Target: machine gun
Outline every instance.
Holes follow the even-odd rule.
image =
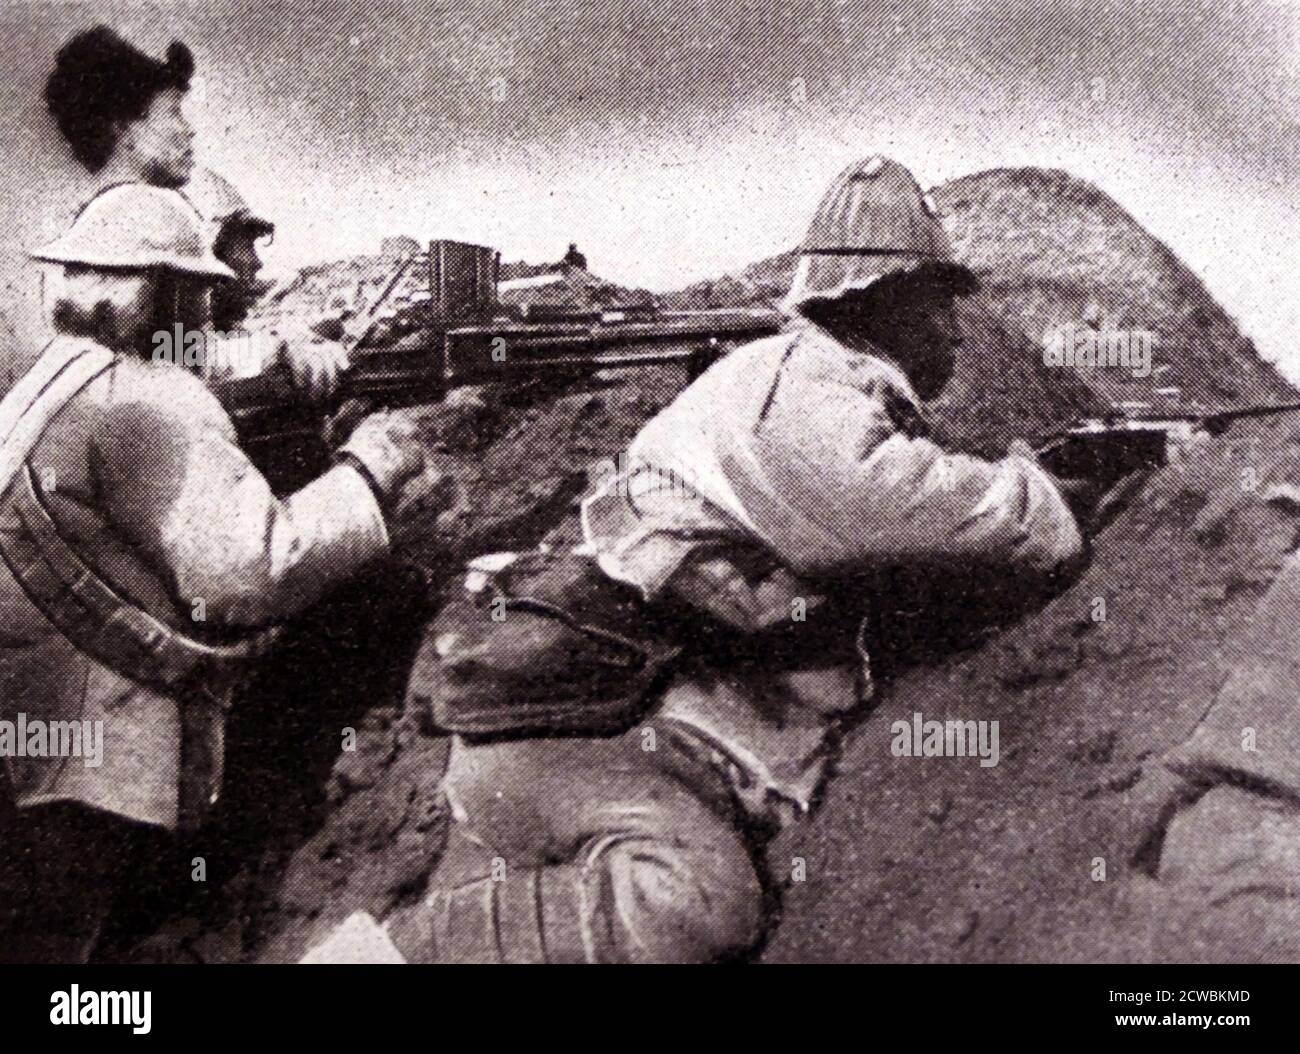
[[[350,346],[352,365],[341,380],[338,401],[361,400],[372,409],[435,402],[453,387],[471,384],[522,384],[541,379],[563,380],[613,369],[680,362],[691,377],[735,345],[776,333],[782,320],[770,309],[667,312],[636,306],[623,310],[553,308],[539,312],[501,306],[498,299],[499,254],[485,247],[443,241],[431,243],[428,254],[405,259],[367,311],[345,326],[344,344]],[[297,465],[299,476],[309,477],[324,457],[321,431],[330,409],[311,404],[295,391],[283,369],[223,383],[217,389],[251,458],[267,473],[284,480],[286,464]],[[422,264],[428,270],[428,295],[381,318],[380,309],[406,273]]]
[[[1211,410],[1197,410],[1130,414],[1122,412],[1081,419],[1064,430],[1047,437],[1037,446],[1036,451],[1045,468],[1064,479],[1084,478],[1116,480],[1134,471],[1158,468],[1167,464],[1170,442],[1187,442],[1197,431],[1219,436],[1238,420],[1300,411],[1300,403],[1284,403]]]

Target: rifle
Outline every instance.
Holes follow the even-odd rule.
[[[1088,478],[1116,480],[1134,471],[1159,468],[1167,464],[1169,441],[1185,442],[1198,432],[1221,436],[1235,421],[1300,411],[1299,403],[1263,404],[1237,408],[1132,414],[1116,413],[1082,419],[1041,441],[1035,450],[1044,466],[1056,475],[1068,479]]]

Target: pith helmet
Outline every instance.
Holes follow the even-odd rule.
[[[851,290],[865,289],[890,273],[924,270],[950,285],[955,293],[973,293],[979,284],[971,271],[953,259],[952,248],[939,220],[911,172],[898,162],[876,155],[848,166],[838,175],[820,203],[801,248],[799,264],[790,291],[782,306],[791,312],[814,299],[833,299]]]
[[[205,168],[196,170],[183,192],[196,209],[206,225],[213,240],[228,223],[237,222],[257,236],[273,234],[275,227],[273,223],[254,212],[244,197],[234,185],[217,173]]]
[[[139,270],[158,267],[212,279],[236,277],[232,270],[213,256],[208,241],[204,238],[201,219],[191,204],[176,191],[137,183],[126,183],[109,188],[92,199],[60,238],[30,253],[35,260],[113,270]]]

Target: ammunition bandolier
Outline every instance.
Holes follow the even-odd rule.
[[[79,650],[124,677],[172,695],[180,701],[181,749],[178,827],[193,830],[219,793],[223,769],[223,714],[228,710],[233,689],[248,672],[251,662],[266,655],[280,634],[278,626],[254,633],[230,644],[209,644],[184,634],[120,595],[87,564],[61,535],[41,497],[30,465],[23,465],[6,498],[18,529],[0,531],[0,557],[25,595],[61,634]]]
[[[215,800],[223,774],[225,710],[243,673],[275,643],[278,623],[317,600],[330,584],[387,551],[387,534],[372,491],[358,471],[340,465],[287,499],[278,500],[238,447],[230,420],[199,378],[175,367],[127,359],[85,339],[61,337],[52,342],[0,408],[0,556],[8,573],[0,572],[0,716],[103,722],[103,759],[95,768],[69,758],[6,757],[19,806],[71,800],[161,828],[192,828]]]

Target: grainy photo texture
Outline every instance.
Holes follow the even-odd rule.
[[[276,0],[1,0],[6,148],[0,181],[0,959],[16,963],[1234,963],[1300,961],[1300,5],[1290,0],[789,0]]]

